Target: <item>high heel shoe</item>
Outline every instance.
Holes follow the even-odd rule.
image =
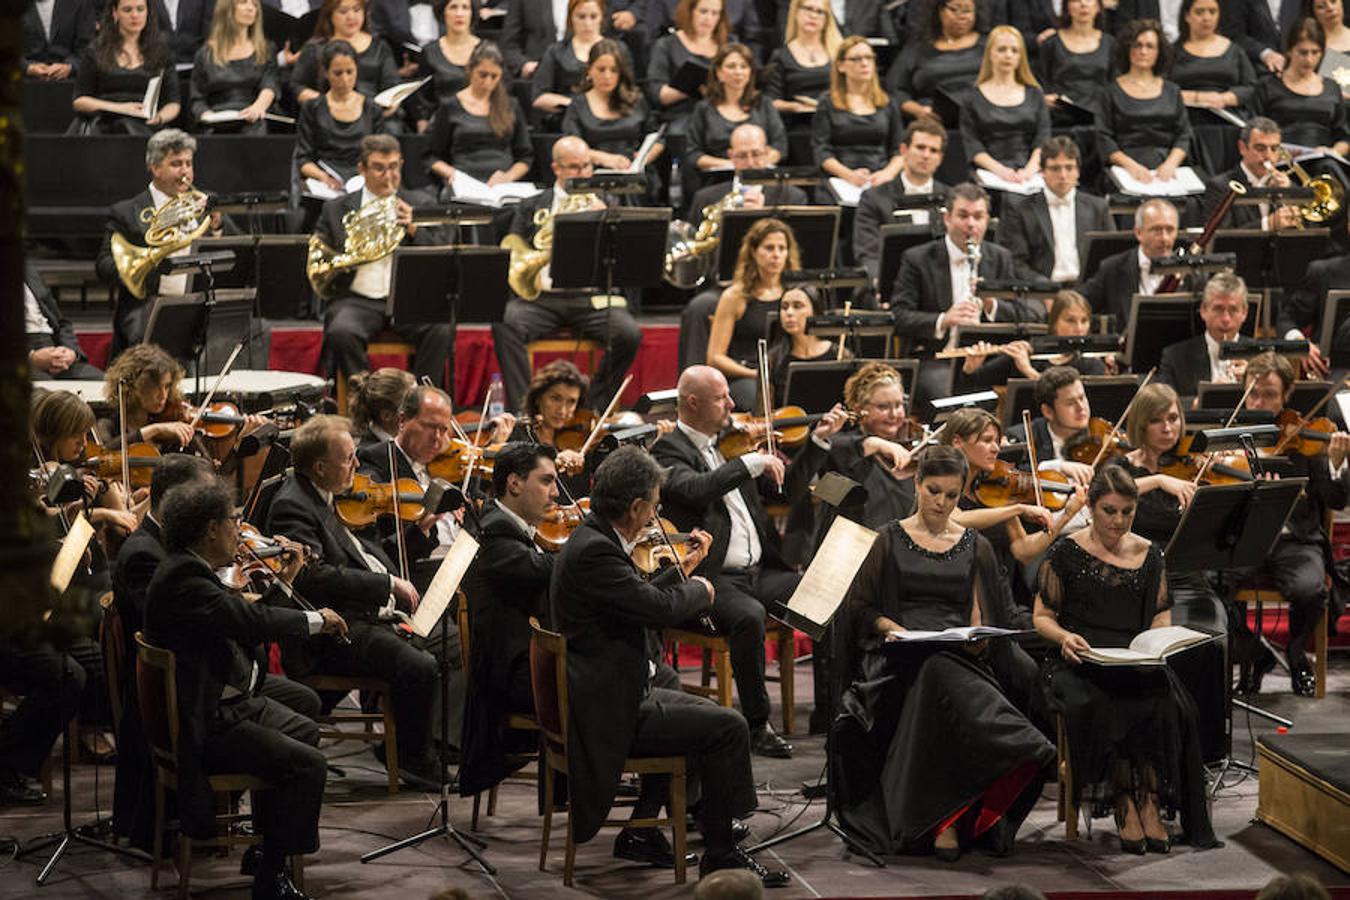
[[[1123,851],[1135,855],[1144,855],[1147,847],[1147,838],[1133,839],[1135,840],[1125,839],[1120,833],[1124,826],[1125,818],[1124,810],[1118,805],[1115,811],[1115,817],[1120,845]]]
[[[962,850],[958,840],[953,846],[939,846],[935,844],[933,851],[935,858],[943,862],[950,863],[958,861],[962,854]]]
[[[1145,847],[1148,853],[1169,854],[1171,842],[1170,837],[1160,839],[1146,836],[1144,840]]]

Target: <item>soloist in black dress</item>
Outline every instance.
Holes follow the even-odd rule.
[[[840,715],[834,723],[831,786],[836,791],[841,822],[863,846],[880,853],[929,849],[935,836],[949,826],[957,826],[965,843],[984,836],[997,837],[999,850],[1005,850],[1038,797],[1046,773],[1055,760],[1055,749],[1005,694],[1006,670],[998,664],[999,647],[1011,648],[1007,641],[996,641],[978,658],[953,645],[885,643],[872,627],[876,617],[885,615],[909,630],[937,630],[969,624],[977,590],[983,605],[998,587],[999,569],[987,540],[968,528],[950,550],[937,554],[920,547],[897,521],[883,527],[849,594],[841,635],[853,635],[853,647],[862,651],[860,674],[842,698]],[[840,656],[846,673],[850,660]]]
[[[1187,842],[1201,849],[1217,845],[1206,802],[1197,708],[1192,697],[1169,667],[1107,667],[1086,663],[1071,665],[1056,654],[1044,660],[1044,683],[1049,707],[1064,715],[1074,784],[1073,802],[1091,801],[1096,813],[1105,814],[1120,791],[1138,789],[1131,776],[1145,765],[1155,772],[1160,805],[1178,811]],[[1070,538],[1053,543],[1040,570],[1042,602],[1056,613],[1060,626],[1083,637],[1092,646],[1125,648],[1138,633],[1148,629],[1155,615],[1169,607],[1162,553],[1151,544],[1142,566],[1132,569],[1120,568],[1098,559]]]

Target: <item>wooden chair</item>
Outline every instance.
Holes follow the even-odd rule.
[[[1074,841],[1078,839],[1078,807],[1073,801],[1073,779],[1069,753],[1068,738],[1063,714],[1059,712],[1056,716],[1056,742],[1058,757],[1057,773],[1058,791],[1057,820],[1065,823],[1065,840]]]
[[[124,668],[126,649],[126,637],[120,614],[113,600],[113,593],[109,591],[100,595],[99,602],[103,611],[99,627],[99,640],[109,696],[114,736],[120,738],[119,730],[124,708],[123,688],[125,675]]]
[[[733,677],[728,639],[722,635],[710,635],[702,631],[679,629],[665,629],[665,644],[672,654],[673,664],[678,671],[678,645],[685,644],[701,648],[703,658],[699,682],[695,684],[681,681],[685,692],[714,699],[718,704],[730,708],[732,704]],[[778,652],[778,675],[766,674],[766,681],[780,683],[783,734],[791,734],[795,726],[795,633],[793,628],[771,618],[766,621],[766,634],[775,640]]]
[[[402,356],[410,364],[414,356],[416,348],[414,344],[403,341],[393,333],[382,331],[373,336],[367,346],[367,356]],[[348,393],[347,376],[337,371],[334,376],[337,406],[339,414],[344,416],[348,415]]]
[[[531,372],[536,371],[536,356],[540,354],[562,354],[570,358],[578,354],[586,354],[588,365],[581,370],[588,373],[596,370],[598,356],[603,352],[603,346],[600,342],[580,337],[567,328],[561,328],[537,340],[529,342],[526,346],[528,367]]]
[[[177,769],[179,728],[175,654],[171,651],[151,646],[139,631],[135,636],[138,650],[136,672],[138,699],[144,732],[149,745],[155,772],[155,817],[150,888],[157,891],[163,851],[166,791],[177,791]],[[196,841],[183,834],[179,835],[178,858],[178,898],[189,897],[193,844],[230,847],[259,843],[261,836],[232,834],[227,831],[224,835],[207,841]],[[270,781],[253,775],[224,773],[209,776],[210,788],[218,794],[265,791],[271,787]],[[296,887],[303,887],[303,857],[298,855],[290,858]],[[245,818],[237,812],[216,817],[218,821],[233,822]]]
[[[361,709],[350,711],[336,708],[316,719],[320,727],[320,738],[342,741],[359,741],[367,743],[383,743],[385,751],[385,760],[388,776],[388,793],[395,794],[399,791],[397,736],[388,683],[378,678],[344,675],[314,674],[293,679],[320,693],[331,692],[345,695],[355,691],[379,695],[380,712],[368,713]],[[377,723],[383,723],[383,732],[376,732],[373,726]],[[345,726],[360,726],[359,730]]]
[[[470,617],[467,598],[461,589],[457,595],[457,622],[463,672],[467,689],[472,690],[473,686],[471,662],[471,650]],[[533,716],[509,712],[504,715],[504,726],[511,730],[538,731],[539,727]],[[470,829],[477,830],[480,812],[481,793],[474,794]],[[489,790],[486,816],[495,816],[498,785],[494,785]],[[509,759],[513,762],[538,761],[538,752],[510,754]],[[539,776],[521,771],[520,776],[534,780]]]
[[[569,770],[567,724],[569,720],[566,639],[560,634],[544,630],[535,619],[531,619],[532,636],[530,651],[531,676],[538,723],[543,739],[543,756],[541,763],[545,809],[539,864],[540,871],[546,871],[554,806],[554,773],[567,777]],[[682,756],[666,757],[630,757],[624,761],[624,773],[665,774],[671,777],[669,817],[622,820],[606,819],[605,826],[645,828],[669,826],[672,830],[676,885],[686,882],[686,758]],[[576,850],[572,826],[572,805],[569,801],[565,853],[564,886],[572,887]]]
[[[1270,579],[1257,575],[1246,580],[1236,591],[1234,598],[1239,604],[1254,604],[1257,624],[1262,623],[1263,610],[1267,607],[1287,608],[1290,604]],[[1315,698],[1325,698],[1326,689],[1329,617],[1328,605],[1324,604],[1314,633],[1313,668],[1315,683]]]

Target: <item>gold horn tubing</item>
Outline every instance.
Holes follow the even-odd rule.
[[[398,222],[398,194],[391,194],[384,197],[376,198],[356,209],[351,210],[343,216],[342,223],[346,236],[342,250],[337,252],[316,235],[312,235],[308,243],[306,273],[317,294],[324,299],[331,299],[336,279],[347,271],[384,258],[395,251],[406,234],[405,227]]]
[[[510,251],[508,274],[508,284],[515,294],[525,300],[534,300],[543,292],[542,273],[551,261],[554,223],[556,216],[587,211],[602,203],[601,197],[593,193],[568,194],[559,205],[556,211],[546,207],[541,208],[534,213],[532,221],[537,228],[531,241],[527,241],[519,235],[509,234],[501,240],[499,246]]]
[[[206,233],[210,226],[210,216],[207,212],[206,195],[197,190],[190,190],[172,198],[159,208],[142,210],[140,217],[145,224],[145,246],[134,245],[120,233],[114,233],[110,240],[110,248],[118,275],[128,292],[138,299],[146,298],[148,280],[162,260],[188,246]]]
[[[723,216],[727,210],[743,208],[746,196],[740,191],[738,177],[731,191],[719,200],[709,204],[702,209],[699,225],[690,236],[690,225],[680,227],[673,223],[669,234],[664,266],[664,279],[673,286],[685,289],[697,287],[707,279],[713,262],[713,251],[720,246]]]
[[[1335,218],[1343,207],[1345,190],[1340,181],[1330,174],[1323,174],[1316,176],[1310,176],[1300,163],[1296,162],[1288,148],[1282,147],[1280,151],[1280,162],[1289,166],[1289,172],[1301,186],[1311,188],[1314,193],[1314,198],[1298,208],[1302,220],[1316,225],[1324,224]]]

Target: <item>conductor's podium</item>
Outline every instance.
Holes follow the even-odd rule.
[[[1257,742],[1259,793],[1256,818],[1331,862],[1343,871],[1350,872],[1350,753],[1343,734],[1285,734],[1262,737]]]

